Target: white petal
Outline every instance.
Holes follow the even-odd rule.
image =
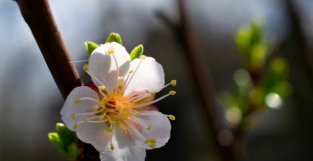
[[[157,111],[143,111],[145,112],[141,112],[139,116],[135,116],[131,118],[133,122],[131,127],[132,131],[131,135],[132,134],[134,138],[136,145],[142,148],[149,149],[158,148],[164,146],[168,141],[170,137],[171,125],[169,120],[166,115],[163,114]],[[150,145],[145,143],[146,140],[151,138],[155,139],[156,143],[155,147],[150,147]]]
[[[137,59],[133,60],[130,64],[130,68],[133,72],[131,76],[130,77],[126,83],[126,87],[124,95],[127,96],[135,92],[144,91],[142,90],[147,90],[151,92],[159,92],[164,86],[164,71],[162,65],[155,61],[155,59],[151,57],[147,57],[144,59]]]
[[[117,43],[113,42],[111,43],[107,43],[95,49],[91,55],[89,61],[89,67],[88,72],[96,78],[92,78],[93,81],[96,86],[105,85],[108,92],[112,92],[117,85],[118,78],[117,73],[118,71],[119,75],[120,76],[124,76],[127,72],[129,68],[130,58],[129,54],[123,46]],[[114,51],[114,55],[110,55],[107,50],[112,50]],[[119,69],[117,71],[117,64]],[[113,58],[115,57],[116,59]]]
[[[134,146],[130,147],[128,147],[121,149],[116,148],[112,151],[105,151],[100,153],[100,157],[101,161],[145,161],[146,153],[145,149],[144,149]]]
[[[112,144],[119,149],[122,149],[126,147],[131,147],[135,145],[133,141],[131,139],[129,135],[124,133],[124,132],[120,127],[116,127],[115,131],[114,129],[114,134],[112,140]]]
[[[97,107],[96,108],[97,104],[96,102],[88,101],[82,101],[78,104],[74,102],[79,98],[83,97],[87,97],[92,98],[97,100],[99,99],[97,93],[88,87],[84,86],[82,86],[74,88],[68,96],[62,108],[61,113],[62,119],[69,129],[74,130],[73,127],[75,123],[85,118],[83,117],[78,117],[74,119],[72,117],[72,113],[74,113],[76,114],[88,112],[95,111]]]
[[[107,130],[104,123],[84,123],[80,125],[79,125],[77,129],[77,135],[80,140],[86,143],[89,143],[93,145],[99,152],[105,150],[107,150],[108,145],[111,138],[111,135]]]
[[[159,92],[164,86],[164,71],[162,65],[155,61],[155,59],[151,57],[147,57],[144,59],[137,59],[133,60],[130,64],[130,70],[134,71],[133,72],[133,75],[126,84],[126,87],[124,95],[127,96],[133,93],[133,92],[137,92],[145,90],[147,90],[151,92]]]

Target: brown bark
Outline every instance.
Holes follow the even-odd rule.
[[[82,85],[80,78],[77,71],[71,62],[71,59],[55,23],[47,0],[16,0],[19,6],[22,14],[25,20],[29,26],[39,47],[53,77],[59,89],[64,97],[66,97],[72,89],[78,86]]]

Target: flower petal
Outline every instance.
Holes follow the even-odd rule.
[[[159,92],[164,86],[164,71],[162,65],[157,62],[154,58],[150,57],[146,57],[143,59],[137,59],[133,60],[130,64],[130,71],[134,71],[128,82],[125,82],[127,87],[126,87],[124,95],[127,96],[134,92],[142,91],[143,90],[147,90],[151,92]]]
[[[122,149],[127,147],[131,147],[135,145],[134,142],[133,142],[128,134],[125,134],[125,131],[119,127],[116,127],[115,131],[114,129],[114,134],[112,139],[112,143],[114,147],[118,146],[118,149]]]
[[[145,161],[146,153],[145,149],[140,148],[136,146],[131,146],[133,147],[129,147],[123,148],[121,149],[117,148],[112,151],[104,151],[100,153],[100,157],[101,161]]]
[[[166,115],[163,114],[157,111],[143,111],[145,112],[141,112],[139,116],[134,116],[130,119],[134,122],[129,125],[131,130],[131,134],[137,146],[142,147],[140,148],[151,149],[158,148],[164,146],[168,141],[170,137],[171,125],[169,120]],[[153,142],[149,142],[149,140],[151,141]],[[155,144],[152,143],[154,142]]]
[[[92,98],[97,100],[99,99],[97,93],[88,87],[84,86],[82,86],[74,88],[68,96],[62,108],[61,113],[62,119],[68,128],[74,131],[75,129],[73,128],[76,122],[83,120],[86,117],[81,117],[73,118],[72,114],[86,113],[87,112],[95,111],[97,107],[96,108],[97,104],[96,102],[88,101],[82,101],[79,103],[74,102],[79,98],[83,97],[87,97]]]
[[[123,46],[117,43],[113,42],[111,43],[107,43],[96,48],[91,55],[89,61],[89,70],[88,68],[89,73],[93,76],[92,80],[96,86],[98,86],[105,85],[108,92],[112,92],[117,86],[118,82],[118,77],[117,73],[119,73],[119,76],[124,76],[127,72],[129,68],[130,58],[129,54]],[[109,50],[113,50],[114,54],[109,54]],[[118,65],[118,69],[117,71],[117,67]]]
[[[80,125],[79,125],[77,129],[77,137],[83,142],[92,144],[99,152],[106,150],[107,150],[108,145],[111,138],[111,133],[107,131],[107,128],[106,128],[104,123],[84,123]]]

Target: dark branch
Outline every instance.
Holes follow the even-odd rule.
[[[303,25],[303,17],[299,11],[296,4],[299,1],[291,0],[286,0],[287,9],[287,13],[290,19],[291,31],[291,35],[294,40],[297,52],[301,58],[304,65],[306,74],[307,76],[310,80],[310,87],[313,91],[313,83],[312,85],[313,79],[313,61],[312,52],[306,37]]]
[[[224,161],[232,161],[233,159],[232,151],[227,147],[221,145],[218,140],[219,131],[223,130],[217,126],[222,124],[219,119],[214,108],[214,102],[215,98],[214,93],[214,88],[213,81],[209,72],[207,64],[206,59],[200,50],[199,44],[197,39],[196,34],[192,28],[186,12],[185,4],[185,0],[177,0],[179,9],[180,19],[180,28],[178,32],[178,36],[182,41],[182,46],[184,49],[184,53],[186,56],[190,65],[196,86],[197,93],[199,97],[202,104],[202,110],[206,115],[207,121],[210,127],[209,128],[213,138],[211,139],[213,142],[220,156],[219,157]]]
[[[66,48],[59,32],[56,25],[50,10],[47,0],[16,0],[19,6],[22,14],[25,20],[29,26],[35,38],[38,45],[54,79],[63,96],[66,97],[72,89],[78,86],[82,85],[80,78],[76,70],[71,62],[71,59]]]
[[[78,86],[82,85],[80,78],[77,71],[71,62],[71,59],[56,25],[53,17],[47,0],[16,0],[19,6],[23,16],[25,20],[29,26],[33,34],[52,75],[64,98],[70,93],[72,89]],[[81,147],[83,148],[83,152],[78,159],[80,161],[99,161],[99,154],[91,145],[80,142]]]

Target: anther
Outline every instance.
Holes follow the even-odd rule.
[[[76,104],[80,104],[81,103],[81,99],[79,98],[78,97],[75,101]]]
[[[97,88],[101,91],[104,91],[105,90],[105,86],[103,85],[102,85]]]
[[[88,71],[89,67],[88,64],[85,64],[83,67],[84,72],[85,71]]]
[[[145,55],[141,55],[140,58],[141,59],[143,60],[147,58],[146,57]]]
[[[71,119],[74,120],[76,119],[76,117],[75,113],[71,113]]]
[[[151,148],[155,148],[156,146],[156,139],[154,138],[149,138],[145,140],[144,143],[146,144]]]
[[[172,90],[170,91],[169,92],[170,95],[175,95],[176,93],[176,91]]]
[[[176,118],[174,115],[170,114],[171,115],[168,115],[169,120],[170,120],[174,121]]]
[[[76,122],[73,126],[73,129],[77,129],[78,128],[78,124]]]
[[[110,149],[113,151],[115,147],[114,146],[113,144],[110,144]]]
[[[109,49],[108,52],[108,54],[113,55],[114,54],[114,50],[113,49]]]
[[[128,130],[123,130],[123,134],[126,135],[128,134]]]
[[[177,81],[175,80],[171,80],[171,84],[172,86],[176,86],[177,85]]]
[[[148,125],[147,128],[147,130],[151,130],[152,129],[152,125]]]

